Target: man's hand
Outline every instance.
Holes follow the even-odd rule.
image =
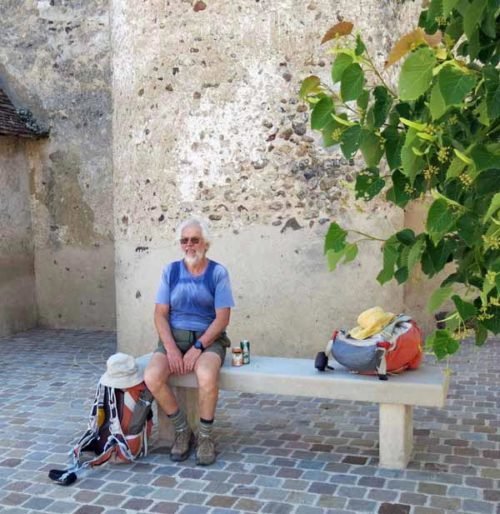
[[[182,354],[180,350],[175,346],[171,347],[173,348],[167,350],[167,355],[170,371],[174,374],[185,374],[185,367]]]
[[[186,353],[184,356],[183,360],[184,364],[184,373],[188,373],[192,371],[193,371],[196,362],[202,352],[192,346]]]

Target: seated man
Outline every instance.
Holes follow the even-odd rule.
[[[230,311],[234,304],[228,272],[222,265],[206,258],[210,242],[207,227],[201,220],[191,219],[182,223],[177,231],[184,256],[183,260],[168,264],[163,270],[156,300],[154,319],[159,336],[159,343],[145,371],[145,382],[160,406],[175,426],[175,440],[169,456],[174,461],[182,461],[188,458],[193,441],[193,433],[187,422],[186,414],[180,409],[168,382],[169,374],[185,374],[194,370],[198,383],[200,421],[196,452],[197,465],[211,465],[215,460],[215,446],[211,436],[218,395],[218,383],[219,371],[224,361],[226,349],[231,344],[225,332],[230,319]]]

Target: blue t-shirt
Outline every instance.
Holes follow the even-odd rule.
[[[172,328],[196,331],[205,331],[216,317],[215,309],[224,308],[230,308],[234,306],[234,302],[228,273],[225,267],[220,264],[216,263],[213,272],[213,282],[215,286],[215,291],[213,295],[204,276],[207,272],[199,276],[193,276],[186,268],[184,261],[180,261],[179,278],[172,292],[169,284],[172,262],[163,269],[159,286],[156,296],[155,303],[169,305],[169,323]]]

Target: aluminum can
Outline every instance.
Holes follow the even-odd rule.
[[[243,364],[243,354],[241,348],[234,347],[236,348],[232,348],[232,365],[235,366],[242,366]]]
[[[240,347],[242,351],[243,359],[243,364],[249,364],[250,362],[250,342],[247,340],[242,340],[240,343]]]

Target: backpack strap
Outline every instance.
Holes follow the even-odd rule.
[[[203,281],[206,286],[213,296],[215,296],[216,286],[214,274],[215,267],[219,264],[218,263],[209,259],[207,270],[205,272],[203,277]],[[179,281],[181,265],[182,261],[174,261],[171,266],[170,270],[169,279],[169,285],[170,291],[173,291]]]

